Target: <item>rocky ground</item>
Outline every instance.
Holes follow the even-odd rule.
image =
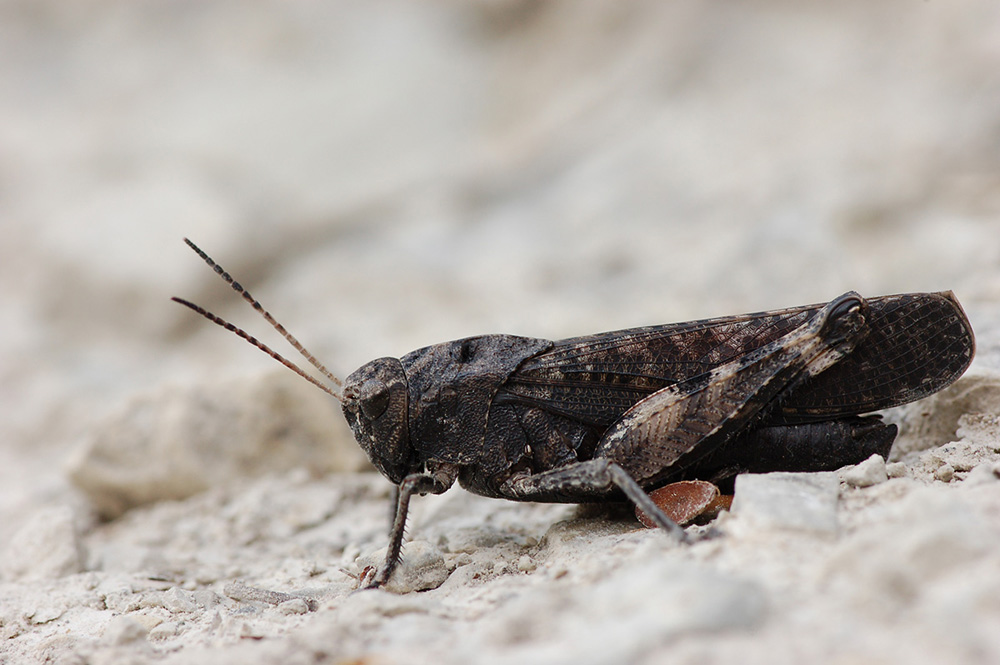
[[[1000,12],[992,1],[799,4],[481,2],[477,3],[0,2],[0,577],[0,663],[434,663],[997,662],[1000,658],[1000,242]],[[638,524],[628,509],[516,504],[479,498],[457,489],[413,502],[404,567],[393,590],[354,593],[358,575],[384,548],[390,485],[368,469],[334,403],[236,338],[169,302],[170,295],[188,296],[281,346],[266,326],[181,243],[189,235],[231,271],[340,376],[370,359],[473,333],[508,332],[549,338],[828,300],[850,288],[866,294],[953,289],[977,332],[978,355],[968,374],[936,397],[888,412],[902,430],[892,455],[828,474],[741,476],[733,506],[684,547]]]

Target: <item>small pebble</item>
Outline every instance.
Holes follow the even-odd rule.
[[[120,614],[133,612],[139,609],[142,598],[141,594],[134,593],[130,590],[126,589],[110,592],[105,595],[104,600],[106,608]]]
[[[113,645],[124,645],[145,640],[149,631],[140,622],[129,616],[119,616],[112,619],[108,624],[103,633],[103,638],[106,643]]]
[[[886,465],[886,471],[888,478],[901,478],[907,476],[907,465],[901,462],[894,462]]]
[[[954,477],[955,470],[951,465],[946,463],[939,467],[934,474],[935,479],[944,482],[950,482]]]
[[[277,608],[283,614],[287,615],[300,614],[306,614],[309,610],[309,606],[306,600],[301,598],[290,599],[279,604]]]
[[[172,612],[192,612],[196,610],[197,606],[192,593],[176,587],[173,587],[164,593],[162,601],[164,607]]]
[[[159,624],[150,630],[148,635],[149,641],[155,641],[167,639],[178,634],[179,631],[177,623],[173,622],[164,622]]]
[[[879,454],[874,454],[860,463],[846,469],[842,473],[841,478],[848,485],[853,487],[862,488],[869,487],[884,482],[888,479],[887,471],[884,459]]]
[[[204,608],[211,608],[218,604],[223,598],[217,593],[209,589],[198,589],[191,594],[196,604]]]
[[[526,555],[522,555],[518,560],[517,567],[520,572],[531,572],[536,569],[536,565],[530,557]]]

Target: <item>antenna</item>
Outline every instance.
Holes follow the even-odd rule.
[[[217,263],[189,239],[184,238],[184,242],[194,251],[228,284],[275,328],[297,351],[338,388],[343,387],[343,382],[335,376],[321,363],[262,306],[241,284],[237,282]],[[189,308],[216,324],[234,333],[340,401],[343,401],[342,393],[322,383],[290,361],[238,327],[195,304],[183,299],[175,297],[171,299]]]

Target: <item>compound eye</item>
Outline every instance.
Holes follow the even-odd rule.
[[[389,391],[387,386],[381,382],[377,381],[368,381],[363,385],[359,398],[361,410],[368,419],[374,420],[383,414],[387,409],[389,402]]]

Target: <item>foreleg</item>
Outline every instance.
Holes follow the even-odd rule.
[[[360,583],[361,589],[376,588],[385,584],[399,562],[404,535],[409,503],[413,494],[441,494],[451,487],[457,475],[457,467],[443,465],[432,473],[416,473],[406,476],[396,490],[396,508],[389,535],[389,543],[385,560],[377,570],[362,576]]]

